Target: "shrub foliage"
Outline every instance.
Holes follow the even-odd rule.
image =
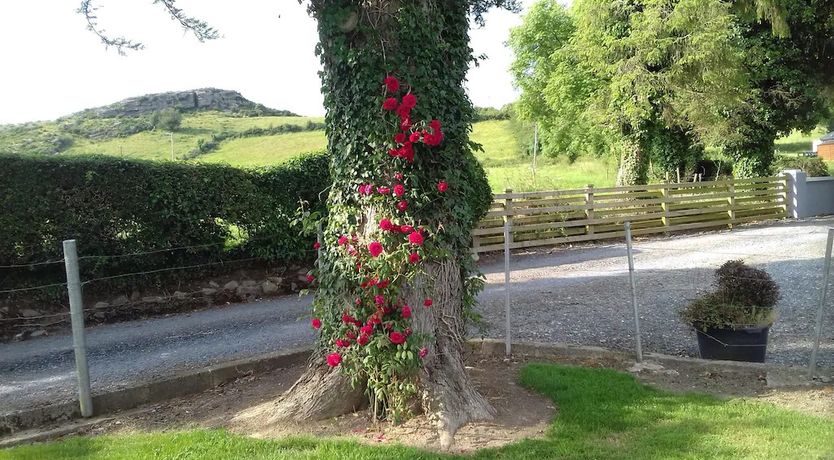
[[[254,170],[245,170],[223,165],[208,165],[131,161],[101,156],[67,157],[1,156],[0,186],[4,199],[0,205],[0,266],[62,259],[62,240],[77,238],[83,279],[167,267],[208,263],[248,258],[265,261],[295,260],[313,256],[308,252],[313,236],[301,234],[291,221],[296,218],[301,201],[308,203],[307,210],[322,210],[329,182],[328,157],[323,154],[310,154],[278,166]],[[19,270],[16,275],[3,277],[3,287],[14,287],[22,282]],[[33,285],[44,283],[44,273],[30,276]],[[62,267],[58,264],[51,276],[62,282]],[[159,252],[133,257],[109,257],[149,251]],[[187,246],[199,246],[190,250],[158,251]]]
[[[770,325],[774,318],[774,308],[780,296],[779,287],[768,273],[763,270],[751,267],[740,260],[732,260],[725,263],[715,271],[714,291],[708,293],[689,304],[682,313],[683,320],[699,329],[714,328],[735,328]]]

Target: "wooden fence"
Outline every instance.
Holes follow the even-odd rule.
[[[727,227],[746,222],[787,217],[787,185],[784,176],[743,179],[601,188],[588,187],[584,189],[545,191],[497,194],[488,214],[473,231],[473,252],[479,253],[504,249],[504,221],[508,224],[511,249],[624,237],[623,223],[631,221],[634,236],[713,227]]]

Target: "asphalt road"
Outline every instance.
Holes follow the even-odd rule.
[[[801,222],[789,221],[722,232],[638,240],[635,245],[639,303],[644,345],[647,350],[688,355],[696,354],[694,334],[678,320],[677,311],[710,284],[712,270],[729,258],[742,258],[769,271],[781,286],[780,316],[771,333],[768,361],[799,364],[807,362],[818,296],[826,229],[834,223],[834,217]],[[314,336],[309,324],[309,298],[289,297],[159,318],[94,327],[87,330],[88,358],[94,393],[159,379],[176,372],[295,347],[312,342]],[[514,339],[572,343],[629,349],[633,348],[633,320],[624,245],[617,243],[521,253],[513,255],[512,294]],[[63,334],[0,345],[0,413],[75,398],[75,379],[71,335]],[[488,286],[479,297],[479,308],[489,328],[488,337],[503,337],[504,323],[503,259],[494,256],[481,260]],[[822,364],[834,365],[834,302],[829,302],[820,355]]]

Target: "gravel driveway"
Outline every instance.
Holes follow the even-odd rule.
[[[696,351],[694,334],[678,320],[677,311],[711,282],[712,270],[728,259],[741,257],[770,271],[782,289],[781,316],[772,331],[768,361],[805,364],[809,357],[827,227],[834,224],[834,217],[800,222],[788,221],[721,232],[637,240],[635,258],[644,350],[693,355]],[[87,335],[93,392],[97,393],[162,378],[176,372],[312,343],[314,335],[309,325],[309,297],[285,297],[267,301],[90,328]],[[512,256],[513,339],[569,343],[633,349],[633,312],[623,243],[526,252]],[[71,336],[66,332],[23,342],[0,344],[0,413],[74,398],[76,389]],[[483,258],[481,265],[487,276],[488,285],[479,297],[481,313],[491,327],[487,336],[503,337],[504,318],[503,259],[500,253]],[[827,307],[820,359],[823,364],[834,365],[834,292]]]
[[[834,225],[834,217],[798,221],[784,221],[741,227],[728,231],[636,239],[634,243],[636,279],[644,350],[675,354],[697,356],[696,335],[678,319],[678,311],[699,294],[710,287],[714,270],[728,259],[741,259],[770,273],[781,289],[782,297],[778,305],[779,318],[771,331],[767,360],[771,362],[805,364],[809,359],[822,275],[827,229]],[[539,250],[513,254],[511,286],[512,339],[592,345],[628,349],[634,348],[634,325],[625,244],[618,243]],[[480,310],[490,327],[487,336],[504,337],[503,254],[484,257],[481,264],[488,281],[487,289],[480,297]],[[829,292],[819,358],[820,364],[834,365],[834,293]]]

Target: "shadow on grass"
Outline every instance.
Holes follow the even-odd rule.
[[[480,451],[469,457],[457,457],[395,445],[370,446],[347,440],[322,440],[306,438],[290,438],[279,440],[260,440],[235,435],[219,430],[201,430],[181,432],[74,438],[59,442],[0,451],[0,459],[58,459],[83,458],[131,459],[135,458],[226,459],[308,458],[313,459],[429,459],[437,458],[588,459],[747,458],[834,458],[834,420],[800,414],[768,404],[744,400],[722,400],[701,394],[670,394],[638,383],[632,376],[611,370],[570,367],[548,364],[531,364],[521,370],[521,383],[554,399],[560,406],[559,414],[543,439],[526,440],[501,448]]]

